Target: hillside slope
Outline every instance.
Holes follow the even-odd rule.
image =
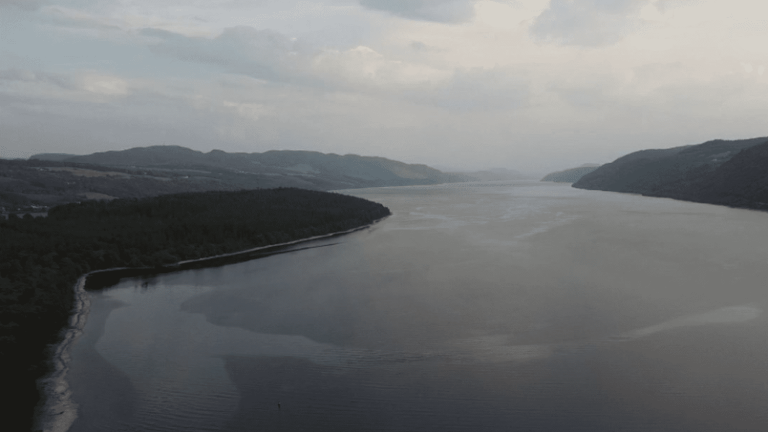
[[[306,151],[270,151],[262,153],[229,153],[218,150],[205,153],[178,146],[154,146],[76,156],[61,154],[42,154],[33,156],[28,160],[0,160],[0,206],[11,212],[22,210],[33,211],[32,206],[51,206],[90,199],[137,198],[173,193],[287,187],[294,187],[313,190],[334,190],[368,187],[439,184],[451,180],[451,176],[424,165],[410,164],[379,157],[328,154]]]
[[[153,146],[126,150],[96,153],[89,155],[71,157],[60,161],[123,167],[163,169],[173,171],[188,169],[226,170],[237,173],[286,177],[295,177],[311,184],[333,183],[335,185],[322,187],[357,187],[438,183],[444,180],[444,173],[424,165],[414,165],[379,157],[329,154],[309,151],[269,151],[262,153],[229,153],[219,150],[215,150],[205,153],[178,146]]]
[[[551,182],[556,182],[573,183],[578,181],[585,175],[592,172],[600,166],[598,164],[593,166],[583,166],[559,171],[548,174],[540,180],[542,181]]]
[[[711,175],[700,177],[697,182],[692,182],[687,191],[687,197],[692,201],[746,208],[768,210],[768,142],[743,150],[721,165]]]
[[[716,140],[697,145],[660,150],[644,150],[624,156],[582,177],[573,187],[584,189],[634,193],[651,196],[756,209],[764,209],[768,200],[765,196],[768,183],[768,137],[734,141]]]

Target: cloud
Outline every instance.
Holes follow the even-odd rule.
[[[73,74],[63,74],[44,72],[38,72],[22,69],[5,69],[0,71],[0,84],[13,82],[36,89],[38,93],[46,94],[50,97],[54,97],[54,92],[60,92],[60,95],[78,96],[123,96],[129,94],[129,86],[128,82],[118,77],[106,74],[93,72],[81,72]]]
[[[77,88],[76,82],[70,77],[65,75],[42,72],[35,72],[28,70],[13,68],[0,70],[0,82],[4,81],[9,82],[39,83],[52,84],[63,89],[69,90],[73,90]]]
[[[447,81],[451,75],[450,71],[445,71],[422,65],[389,58],[369,47],[359,46],[347,50],[329,49],[316,49],[301,41],[270,30],[260,30],[249,27],[227,28],[216,38],[192,37],[157,29],[144,29],[141,34],[155,39],[154,51],[189,61],[217,65],[228,72],[247,76],[269,82],[313,87],[326,90],[353,90],[370,92],[411,90],[419,86],[433,86],[437,83]]]
[[[228,28],[216,38],[191,37],[156,29],[145,29],[142,34],[156,39],[155,50],[184,60],[218,65],[228,72],[253,78],[266,82],[316,89],[325,92],[349,92],[387,98],[397,98],[421,105],[433,106],[453,112],[471,112],[506,111],[528,105],[530,81],[522,73],[504,67],[484,68],[439,69],[428,65],[394,59],[363,45],[345,50],[312,48],[298,40],[270,30],[258,30],[251,27]],[[431,49],[424,44],[417,44],[412,48],[420,50]]]
[[[257,120],[273,111],[269,107],[262,104],[238,102],[235,102],[226,100],[221,103],[226,109],[230,109],[235,114],[241,117],[250,119]]]
[[[376,10],[385,11],[395,15],[410,19],[449,23],[455,23],[466,22],[470,20],[474,17],[474,8],[475,0],[360,0],[360,4],[365,7]]]
[[[612,44],[617,42],[637,24],[639,12],[644,5],[648,4],[650,0],[551,0],[548,8],[537,17],[530,29],[531,36],[540,41],[557,43],[565,45],[599,46]]]
[[[0,0],[0,8],[5,7],[11,7],[9,6],[17,7],[22,9],[31,10],[37,9],[41,5],[41,0]]]
[[[160,29],[144,29],[140,34],[154,38],[158,41],[153,47],[154,51],[189,61],[218,65],[229,72],[241,74],[268,81],[281,82],[303,81],[309,79],[306,72],[316,52],[312,49],[280,33],[270,30],[259,30],[246,26],[239,26],[225,29],[219,36],[212,39],[201,37],[190,37]]]
[[[502,111],[519,108],[527,104],[529,96],[529,82],[521,77],[513,71],[501,68],[484,69],[480,68],[456,71],[448,82],[438,87],[431,92],[419,95],[417,99],[425,96],[431,99],[431,103],[455,112],[464,112],[498,110]]]
[[[82,76],[79,84],[82,89],[88,92],[101,95],[110,96],[121,96],[129,94],[129,86],[128,82],[118,77],[101,74],[87,74]]]

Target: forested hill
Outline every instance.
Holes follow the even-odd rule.
[[[44,211],[46,207],[92,199],[137,198],[175,193],[217,190],[234,190],[285,187],[293,187],[316,190],[335,190],[368,187],[422,185],[434,184],[465,179],[420,164],[409,164],[380,157],[328,154],[309,151],[269,151],[262,153],[232,153],[216,150],[206,153],[179,146],[150,146],[78,156],[58,153],[33,155],[29,160],[0,160],[0,213],[16,213]]]
[[[4,373],[14,375],[15,380],[4,380],[4,393],[13,396],[4,407],[4,425],[30,424],[37,395],[34,381],[46,371],[45,345],[56,341],[59,331],[66,326],[74,300],[73,286],[79,276],[93,270],[117,267],[158,267],[166,264],[275,244],[360,227],[391,214],[385,206],[362,199],[334,193],[287,188],[266,190],[174,194],[150,198],[84,202],[80,204],[68,204],[51,209],[47,218],[15,217],[0,222],[0,360]]]
[[[408,185],[413,184],[430,184],[443,181],[443,173],[425,165],[409,164],[380,157],[362,156],[351,154],[344,155],[328,154],[312,151],[273,150],[262,153],[228,153],[217,149],[206,153],[178,146],[151,146],[134,148],[121,151],[110,151],[59,159],[59,161],[122,167],[137,167],[173,170],[186,169],[220,169],[243,173],[288,177],[295,177],[311,185],[318,181],[330,183],[327,187],[338,189],[356,187]],[[47,155],[34,155],[31,159],[45,159]]]
[[[284,187],[294,187],[316,190],[335,190],[368,187],[438,184],[452,180],[450,175],[424,165],[405,163],[380,157],[328,154],[309,151],[269,151],[262,153],[231,153],[215,150],[206,153],[179,146],[150,146],[78,156],[63,154],[38,154],[25,161],[0,160],[0,206],[12,211],[27,206],[50,206],[89,199],[135,198],[173,193],[215,190],[233,190]]]
[[[753,209],[768,209],[768,137],[730,141],[716,140],[697,145],[660,150],[646,150],[629,154],[582,177],[573,187],[586,189],[633,193],[651,196]]]

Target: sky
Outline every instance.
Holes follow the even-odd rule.
[[[452,169],[510,168],[526,172],[544,172],[591,163],[606,163],[632,151],[700,143],[712,139],[739,139],[768,135],[768,2],[757,0],[302,0],[0,0],[0,157],[24,157],[43,152],[82,154],[154,145],[179,145],[203,151],[256,152],[286,149],[376,156]]]

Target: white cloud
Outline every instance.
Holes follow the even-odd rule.
[[[312,48],[298,39],[294,39],[270,30],[259,30],[249,27],[228,28],[215,38],[189,37],[161,30],[147,29],[141,33],[147,36],[156,37],[158,42],[153,47],[157,52],[189,61],[218,65],[228,72],[240,74],[270,82],[313,87],[330,91],[349,90],[392,93],[419,92],[451,84],[453,71],[431,67],[427,65],[389,58],[367,46],[359,46],[345,50]]]
[[[382,54],[366,46],[360,46],[347,50],[326,50],[318,54],[313,61],[312,72],[337,88],[356,88],[363,91],[379,91],[383,90],[388,92],[415,91],[421,88],[429,88],[450,79],[450,72],[425,65],[387,58]]]
[[[638,24],[639,15],[643,6],[648,4],[651,0],[551,0],[548,8],[537,17],[530,28],[531,35],[540,41],[551,42],[567,45],[599,46],[612,44],[618,41]]]
[[[222,102],[223,107],[232,111],[239,116],[248,119],[257,120],[273,111],[271,108],[265,105],[256,103],[236,102],[226,100]]]
[[[25,69],[6,69],[0,71],[0,83],[5,83],[15,82],[43,92],[49,92],[50,96],[54,96],[52,87],[64,92],[59,94],[75,95],[85,93],[89,93],[107,96],[121,96],[129,93],[129,85],[127,81],[118,77],[102,73],[88,71],[66,74],[33,71]]]
[[[270,82],[310,87],[332,92],[345,91],[356,91],[389,98],[396,97],[422,104],[432,105],[459,112],[517,109],[526,104],[528,96],[528,80],[522,78],[526,74],[507,68],[461,68],[454,70],[391,58],[366,46],[343,50],[309,48],[307,44],[270,30],[259,30],[248,27],[229,28],[214,38],[189,37],[161,30],[147,29],[142,34],[158,38],[159,43],[153,46],[156,51],[189,61],[215,64],[230,72]]]
[[[101,95],[110,96],[122,96],[128,94],[129,88],[128,82],[118,77],[99,74],[90,73],[82,76],[80,79],[81,88],[89,92]]]

